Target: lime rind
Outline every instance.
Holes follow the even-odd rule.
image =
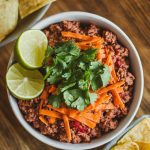
[[[22,33],[17,42],[15,49],[15,54],[19,63],[23,66],[28,69],[36,69],[41,67],[42,66],[45,55],[45,53],[47,49],[48,41],[46,36],[42,31],[38,30],[29,30],[23,33]]]
[[[44,80],[42,74],[37,70],[27,70],[23,68],[20,64],[16,63],[17,64],[12,65],[9,69],[6,75],[6,80],[8,88],[12,94],[14,96],[19,99],[26,99],[24,100],[32,99],[40,95],[44,88]]]

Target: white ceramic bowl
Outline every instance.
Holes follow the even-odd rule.
[[[133,72],[136,77],[135,84],[134,96],[133,99],[128,115],[121,121],[116,129],[112,131],[97,139],[91,141],[91,143],[72,144],[68,143],[64,143],[54,140],[43,135],[30,126],[24,119],[19,109],[15,98],[8,92],[8,96],[10,104],[15,114],[19,121],[26,130],[36,138],[44,143],[48,144],[48,145],[62,149],[72,149],[70,150],[79,149],[90,149],[104,144],[110,141],[120,134],[130,123],[133,119],[140,105],[143,93],[143,84],[144,86],[143,72],[141,62],[137,51],[133,44],[127,35],[116,25],[110,21],[104,18],[97,15],[83,12],[64,12],[66,13],[62,13],[51,16],[41,21],[35,25],[32,29],[42,29],[46,27],[51,24],[62,21],[63,20],[77,20],[83,22],[93,23],[101,27],[107,28],[108,29],[114,32],[123,45],[127,47],[130,51],[130,59]],[[12,62],[13,60],[13,54],[10,59],[9,66]]]

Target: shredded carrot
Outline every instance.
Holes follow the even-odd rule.
[[[86,45],[79,45],[75,44],[82,50],[86,50],[92,46]]]
[[[99,111],[107,109],[114,109],[115,108],[114,103],[113,105],[110,101],[109,103],[105,103],[98,105],[95,109],[96,112]]]
[[[40,121],[44,123],[46,125],[48,125],[48,123],[43,116],[39,116]]]
[[[96,126],[96,122],[95,124],[94,122],[89,120],[89,119],[84,118],[80,116],[74,116],[76,117],[71,117],[74,119],[86,125],[91,128],[94,128]]]
[[[41,110],[44,102],[44,99],[41,99],[40,103],[40,107],[39,110]]]
[[[116,89],[117,93],[122,93],[124,91],[123,88],[124,87],[119,87],[117,88]]]
[[[50,117],[49,122],[50,124],[54,124],[56,120],[56,118],[54,117]]]
[[[106,54],[107,56],[109,52],[108,48],[104,48]]]
[[[66,132],[69,144],[71,141],[71,132],[69,123],[69,119],[68,119],[67,115],[63,115],[63,118]]]
[[[40,97],[40,99],[44,99],[44,100],[48,98],[48,93],[46,89],[44,89]]]
[[[108,86],[100,89],[98,90],[97,91],[98,94],[101,94],[106,93],[111,90],[115,89],[123,85],[125,83],[122,79],[122,81],[120,81],[111,85]]]
[[[106,60],[105,64],[109,66],[111,65],[111,54],[109,53]]]
[[[95,105],[94,110],[95,108],[95,107],[103,103],[108,101],[109,99],[110,101],[111,96],[108,95],[103,98],[102,97],[95,102]]]
[[[69,115],[70,117],[74,117],[80,113],[80,111],[74,109],[70,109],[69,111]]]
[[[74,38],[83,40],[87,40],[91,39],[91,37],[86,35],[78,34],[79,33],[68,32],[62,31],[61,33],[63,37]]]
[[[116,77],[116,73],[113,65],[112,69],[111,74],[114,80],[114,82],[117,82],[118,80],[117,75]]]
[[[83,41],[75,44],[80,45],[85,45],[95,43],[99,42],[97,43],[101,42],[102,39],[98,37],[91,37],[91,39],[86,41]]]
[[[99,62],[100,61],[102,57],[101,56],[101,50],[99,49],[97,53],[96,58]]]
[[[96,123],[99,123],[100,117],[101,116],[100,112],[93,113],[87,112],[86,113],[82,113],[82,115],[80,115],[80,116],[90,120]]]
[[[50,108],[60,113],[64,114],[68,114],[69,110],[70,109],[64,108],[66,107],[56,108],[51,105],[47,105],[48,107],[49,108]]]
[[[51,117],[60,118],[61,120],[62,116],[60,113],[53,111],[49,110],[41,109],[39,113],[39,114],[44,115]]]
[[[125,107],[124,103],[122,101],[119,95],[115,89],[114,88],[111,92],[113,96],[114,100],[114,105],[121,108],[122,109],[126,108]]]
[[[49,93],[54,93],[56,90],[56,86],[55,85],[51,85],[49,89]]]

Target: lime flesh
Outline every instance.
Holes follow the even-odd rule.
[[[18,40],[15,48],[15,52],[18,60],[20,64],[24,66],[25,68],[32,69],[40,68],[42,66],[45,55],[45,53],[47,49],[48,41],[46,36],[42,31],[38,30],[28,30],[21,34],[21,35]]]
[[[20,99],[31,99],[36,97],[40,95],[43,90],[44,86],[44,80],[42,74],[37,70],[28,70],[23,68],[20,64],[16,63],[17,64],[14,64],[9,68],[7,73],[6,75],[6,79],[7,85],[12,94],[16,97]]]

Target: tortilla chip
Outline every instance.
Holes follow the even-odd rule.
[[[118,144],[111,149],[113,150],[135,150],[135,149],[137,150],[137,148],[141,150],[150,150],[150,118],[146,118],[141,121],[134,127],[125,134],[117,143]]]
[[[140,149],[141,150],[150,150],[150,143],[140,142],[136,142],[138,145]]]
[[[122,137],[124,138],[120,138],[122,139],[118,141],[119,145],[121,143],[132,141],[141,141],[150,143],[150,118],[145,118],[147,119],[144,119],[140,122],[127,133]]]
[[[140,150],[140,149],[137,143],[133,142],[126,142],[126,143],[115,145],[117,146],[115,146],[110,150]]]
[[[17,24],[18,20],[18,0],[0,0],[0,41],[1,41],[10,33],[14,30]]]
[[[44,6],[56,0],[19,0],[19,10],[21,19],[22,19],[34,12],[38,10]]]

